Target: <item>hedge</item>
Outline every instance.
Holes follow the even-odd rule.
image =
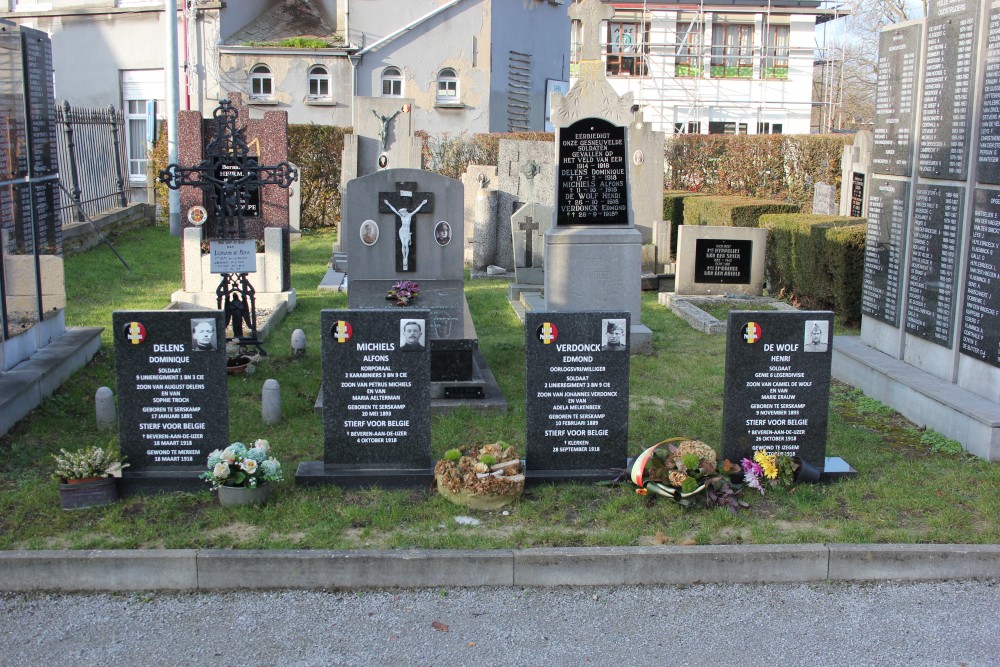
[[[663,195],[663,220],[670,222],[671,228],[670,257],[676,257],[676,252],[678,232],[678,227],[684,222],[684,203],[686,198],[708,196],[704,193],[685,191],[665,191]]]
[[[684,224],[693,225],[744,227],[758,227],[760,216],[767,214],[779,214],[798,213],[800,209],[797,205],[775,200],[765,200],[742,197],[705,196],[696,198],[687,198],[684,202]]]
[[[424,168],[459,180],[470,164],[489,165],[499,165],[499,144],[502,139],[555,142],[555,134],[550,132],[523,132],[480,134],[468,135],[464,133],[454,136],[444,133],[435,137],[420,129],[414,134],[421,138]]]
[[[288,160],[299,167],[300,173],[301,208],[300,225],[302,229],[335,226],[340,218],[341,204],[340,177],[345,134],[353,133],[351,128],[310,124],[306,125],[288,125]]]
[[[766,278],[770,290],[790,298],[806,309],[832,309],[843,324],[852,325],[860,322],[866,224],[865,219],[839,216],[798,214],[774,214],[762,216],[760,226],[769,230],[766,257]]]

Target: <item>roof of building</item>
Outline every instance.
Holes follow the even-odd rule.
[[[340,38],[311,0],[283,0],[223,41],[226,45],[235,46],[239,45],[278,46],[283,41],[296,38],[315,39],[336,43],[340,43]]]

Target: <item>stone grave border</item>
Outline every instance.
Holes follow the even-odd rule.
[[[668,292],[658,294],[658,300],[661,305],[669,307],[672,312],[687,322],[693,328],[703,333],[712,334],[724,334],[727,329],[726,321],[721,321],[699,307],[700,305],[715,304],[738,306],[745,305],[752,309],[756,306],[767,305],[778,311],[796,311],[800,309],[776,298],[764,296],[725,295],[717,296],[706,295],[686,296],[681,296]]]

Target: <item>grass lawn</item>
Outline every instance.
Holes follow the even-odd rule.
[[[532,487],[507,512],[478,513],[482,526],[457,525],[454,516],[467,513],[427,489],[400,491],[296,488],[292,480],[299,461],[323,459],[322,423],[312,410],[320,384],[319,322],[321,309],[346,307],[345,295],[317,291],[330,255],[332,232],[307,233],[292,249],[292,277],[299,304],[265,344],[270,352],[253,375],[229,377],[231,439],[268,438],[287,475],[264,508],[223,509],[210,491],[126,499],[114,506],[65,512],[59,508],[57,483],[50,479],[52,452],[117,441],[117,434],[96,430],[93,396],[99,386],[115,387],[110,325],[113,309],[161,309],[181,283],[179,241],[160,226],[120,236],[113,242],[133,268],[127,272],[105,246],[66,260],[68,324],[105,327],[102,348],[94,360],[0,440],[0,549],[219,548],[269,549],[290,548],[510,548],[535,546],[861,542],[936,543],[1000,543],[1000,465],[967,457],[958,445],[932,432],[923,432],[886,407],[840,384],[832,388],[828,455],[841,456],[860,471],[858,478],[827,485],[805,485],[763,496],[748,490],[749,509],[735,515],[726,510],[686,510],[662,499],[649,506],[629,485],[603,486],[567,484]],[[653,330],[655,355],[632,357],[628,453],[632,456],[659,440],[679,435],[720,443],[725,337],[698,333],[647,294],[643,296],[643,321]],[[523,330],[504,297],[507,285],[493,280],[468,282],[466,290],[483,351],[511,407],[506,414],[483,414],[464,410],[432,418],[432,446],[435,459],[452,446],[505,440],[524,452],[525,408]],[[281,383],[283,423],[265,428],[260,415],[261,384],[270,377]],[[289,338],[296,327],[305,330],[309,346],[305,359],[292,359]]]

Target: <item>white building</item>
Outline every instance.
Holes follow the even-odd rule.
[[[845,15],[844,10],[822,9],[818,0],[772,0],[766,3],[741,0],[705,0],[700,3],[682,3],[675,0],[604,1],[615,8],[615,16],[601,25],[608,79],[618,94],[633,93],[635,103],[643,110],[644,119],[668,134],[684,132],[708,134],[809,133],[813,99],[814,64],[817,54],[816,25]],[[573,63],[578,52],[580,25],[573,22]]]

